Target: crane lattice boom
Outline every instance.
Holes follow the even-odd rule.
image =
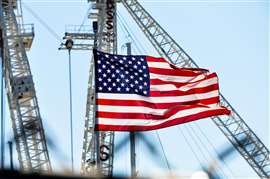
[[[13,130],[16,143],[16,147],[18,154],[19,162],[21,170],[28,172],[51,172],[51,167],[41,118],[32,77],[29,64],[25,50],[30,48],[34,34],[32,26],[29,31],[24,28],[23,24],[18,24],[17,17],[14,12],[17,7],[17,1],[13,0],[0,0],[0,18],[3,41],[2,47],[3,49],[3,68],[9,107]]]

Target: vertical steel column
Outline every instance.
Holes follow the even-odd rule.
[[[135,148],[136,150],[135,143],[135,132],[130,132],[130,153],[131,169],[131,178],[135,178],[136,176],[136,153]],[[129,41],[127,44],[126,42],[127,51],[127,55],[131,55],[131,44]]]

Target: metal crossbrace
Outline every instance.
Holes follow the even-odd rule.
[[[12,3],[14,2],[10,0],[2,0],[0,3],[0,18],[3,39],[4,55],[4,66],[3,68],[7,94],[13,130],[15,138],[20,167],[21,170],[27,172],[42,172],[51,173],[51,167],[42,123],[32,77],[28,60],[26,54],[22,39],[22,35],[19,29]]]
[[[72,32],[68,31],[65,32],[65,35],[63,39],[68,39],[66,38],[70,37],[77,42],[75,43],[73,44],[72,49],[73,50],[92,50],[93,48],[93,46],[94,34],[89,32],[81,32],[79,28],[77,32],[73,30]],[[61,43],[59,49],[60,50],[65,50],[67,49],[65,43]],[[82,27],[84,26],[79,26]],[[76,41],[80,41],[78,42]]]
[[[95,145],[95,133],[94,129],[95,123],[95,103],[94,64],[92,57],[90,64],[87,100],[86,108],[85,125],[84,133],[83,148],[81,166],[81,174],[85,176],[94,175],[96,174],[96,159],[97,153]],[[110,53],[117,53],[117,44],[116,17],[117,16],[113,15],[113,28],[109,31],[106,27],[106,21],[107,17],[106,10],[106,3],[113,3],[115,8],[113,10],[114,15],[116,11],[116,0],[101,0],[97,1],[91,0],[94,5],[95,11],[99,10],[98,11],[94,19],[92,16],[92,19],[98,22],[97,43],[97,49]],[[101,148],[101,152],[100,156],[102,157],[102,153],[105,152],[108,154],[108,159],[104,160],[101,160],[100,173],[105,176],[112,177],[113,169],[113,159],[114,137],[114,132],[108,131],[104,132],[100,132],[100,146],[106,146],[109,148]]]
[[[232,111],[232,115],[228,117],[212,117],[213,121],[239,152],[254,170],[261,178],[270,178],[270,164],[269,151],[263,143],[249,127],[244,121],[241,117],[225,98],[222,94],[220,94],[221,98],[220,99],[222,105],[228,108]],[[122,0],[123,4],[129,13],[155,48],[160,55],[164,57],[172,63],[182,67],[197,68],[198,66],[192,59],[174,40],[154,19],[139,3],[137,0]]]

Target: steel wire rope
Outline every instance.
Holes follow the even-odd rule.
[[[215,146],[214,145],[203,131],[199,125],[195,122],[194,124],[196,127],[197,128],[198,128],[201,134],[205,137],[207,141],[211,146],[218,157],[219,154]],[[232,176],[233,176],[235,175],[233,171],[231,169],[225,160],[226,159],[221,159],[221,160],[225,166]]]
[[[195,137],[194,139],[194,137],[191,133],[186,126],[184,126],[187,132],[191,138],[195,145],[196,146],[197,146],[199,150],[202,155],[202,157],[204,161],[204,162],[209,163],[209,162],[203,151],[197,141]]]
[[[80,32],[82,27],[85,23],[87,19],[89,13],[92,7],[92,4],[90,4],[89,8],[88,8],[86,13],[84,17],[83,18],[81,25],[79,27],[78,32]]]
[[[62,41],[62,39],[49,25],[41,18],[40,17],[37,13],[32,10],[29,6],[22,2],[23,7],[35,18],[38,20],[43,27],[45,27],[45,30],[46,28],[48,32],[53,36],[60,42]]]
[[[119,11],[117,9],[117,15],[120,21],[120,25],[122,23],[123,26],[125,30],[129,35],[129,36],[133,42],[134,42],[135,46],[142,55],[142,52],[139,47],[143,48],[143,46],[140,42],[136,37],[132,31],[129,27]],[[144,52],[147,52],[145,51],[147,50],[143,49]],[[135,40],[136,38],[136,42]]]
[[[192,134],[187,127],[188,126],[184,126],[188,134],[191,138],[191,139],[194,143],[196,147],[197,146],[199,150],[198,150],[202,157],[202,160],[204,160],[205,164],[211,163],[210,162],[210,161],[203,151],[201,147],[205,147],[200,145],[199,144],[196,139],[197,138],[192,135]],[[179,131],[183,136],[184,132],[179,128],[181,127],[177,126],[179,129]],[[204,165],[203,165],[201,161],[200,167],[201,166],[202,169]],[[190,146],[191,150],[192,149],[191,145],[192,146],[189,142]],[[196,137],[198,138],[200,137],[198,136]],[[193,149],[194,153],[195,155],[195,152]],[[198,159],[199,161],[199,158],[197,155]],[[186,138],[186,137],[187,136],[183,137]]]
[[[71,149],[70,148],[71,152],[71,159],[72,173],[74,173],[74,150],[73,146],[74,148],[73,139],[73,109],[72,105],[73,107],[72,98],[72,73],[71,69],[72,71],[71,64],[71,51],[69,48],[68,53],[69,58],[68,62],[69,70],[68,69],[69,77],[69,102],[70,118],[70,133],[71,147],[70,145]]]
[[[140,49],[139,50],[137,46],[136,48],[136,44],[137,45],[134,40],[131,40],[132,44],[135,44],[135,49],[134,47],[133,51],[135,51],[135,54],[141,54],[141,50]],[[125,33],[124,26],[123,28],[121,23],[118,24],[120,24],[120,28],[123,32],[124,33]],[[126,37],[127,41],[130,41],[130,37],[131,38],[129,34],[127,33],[126,32],[127,36]],[[121,51],[123,47],[126,47],[126,44],[125,44],[121,46]]]
[[[187,129],[189,127],[192,132],[192,134],[196,135],[195,136],[195,139],[197,139],[201,145],[203,149],[204,148],[206,152],[206,154],[207,152],[210,157],[210,160],[207,159],[208,162],[206,163],[210,164],[213,160],[214,162],[214,158],[211,153],[207,147],[201,139],[199,135],[197,133],[192,127],[191,125],[188,125]],[[228,177],[220,165],[217,163],[216,171],[218,171],[227,178],[228,178]]]
[[[165,159],[166,164],[168,169],[170,173],[171,175],[172,173],[171,168],[169,163],[168,160],[167,156],[166,156],[164,148],[159,135],[157,129],[155,132],[157,136],[159,142],[161,146],[162,152]]]
[[[178,130],[182,135],[183,136],[185,141],[191,150],[191,151],[195,157],[199,164],[202,169],[203,167],[203,165],[199,157],[196,153],[191,144],[188,140],[186,136],[182,130],[179,126],[178,124],[177,126],[176,126]]]
[[[83,18],[81,25],[80,25],[77,33],[81,32],[81,30],[84,25],[86,21],[90,11],[92,7],[92,6],[91,2],[90,5],[86,12],[84,17]],[[79,45],[84,44],[82,42],[77,45]]]
[[[132,36],[129,32],[127,28],[126,28],[124,24],[119,17],[119,23],[120,21],[119,25],[120,23],[120,27],[125,34],[126,31],[126,38],[128,39],[129,38],[133,43],[134,45],[135,43],[135,49],[138,49],[135,51],[138,51],[140,55],[141,53],[142,55],[142,52],[140,48],[139,49],[138,45]]]

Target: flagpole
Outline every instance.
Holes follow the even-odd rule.
[[[130,132],[130,157],[131,161],[130,159],[131,163],[131,178],[136,178],[136,158],[135,143],[135,132]],[[127,51],[127,55],[131,55],[131,44],[129,41],[127,44],[126,42]]]
[[[95,174],[100,175],[100,143],[99,139],[101,137],[99,137],[100,135],[98,130],[96,130],[95,133],[95,142],[96,146],[95,144],[96,150],[96,165],[97,173]],[[93,22],[92,26],[93,24],[94,38],[94,49],[97,50],[97,43],[98,27],[98,23],[97,21],[93,21]],[[94,109],[95,121],[95,125],[98,124],[98,117],[97,119],[95,112],[96,114],[97,109],[96,108],[96,103]],[[95,94],[94,101],[96,101],[96,91],[95,89]]]

